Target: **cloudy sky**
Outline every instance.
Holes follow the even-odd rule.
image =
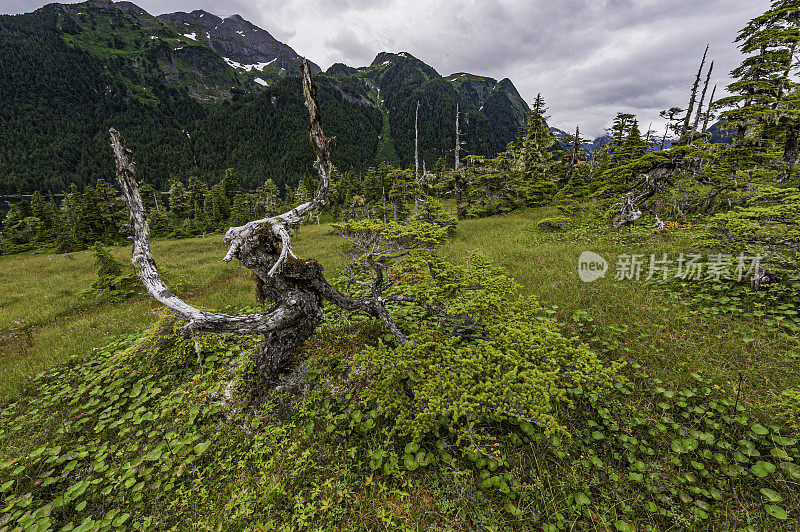
[[[710,43],[709,58],[715,60],[712,83],[718,83],[718,96],[729,81],[728,74],[743,58],[732,42],[741,26],[770,6],[767,0],[334,0],[141,0],[133,2],[153,14],[203,9],[224,17],[236,13],[266,30],[324,68],[338,61],[353,66],[368,65],[379,51],[408,52],[434,67],[442,76],[461,71],[498,78],[509,77],[529,104],[540,91],[548,104],[551,125],[571,131],[578,124],[585,136],[601,135],[617,112],[636,113],[644,131],[652,120],[654,129],[663,127],[657,112],[673,106],[685,107],[704,47]],[[41,0],[0,0],[1,13],[19,13],[31,11],[46,3]]]

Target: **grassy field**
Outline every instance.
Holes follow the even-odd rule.
[[[577,221],[565,230],[549,231],[536,224],[557,211],[542,207],[484,219],[460,221],[455,235],[440,252],[451,261],[462,264],[476,248],[515,278],[523,293],[537,297],[561,329],[591,345],[606,365],[621,360],[628,363],[612,385],[598,393],[568,389],[571,405],[557,407],[568,432],[553,436],[529,423],[485,419],[479,422],[495,444],[493,458],[442,430],[415,442],[391,432],[392,419],[363,397],[372,382],[354,357],[381,336],[372,324],[337,324],[323,327],[303,351],[303,363],[254,409],[236,407],[236,399],[224,399],[242,373],[255,340],[207,337],[197,343],[173,337],[171,326],[145,333],[160,309],[143,292],[119,304],[84,297],[96,276],[90,252],[63,255],[25,254],[0,258],[0,370],[3,398],[0,402],[0,507],[0,526],[80,526],[82,530],[142,529],[199,530],[643,530],[690,529],[791,530],[798,526],[800,461],[795,428],[788,427],[773,403],[785,388],[798,388],[800,371],[792,337],[778,320],[731,314],[707,315],[675,286],[614,279],[617,254],[697,253],[698,229],[686,226],[661,233],[642,227],[619,231]],[[220,234],[205,238],[155,242],[152,249],[169,287],[193,304],[221,311],[255,307],[250,273],[235,262],[224,264]],[[319,259],[330,279],[338,275],[340,240],[328,224],[304,226],[293,242],[298,257]],[[609,260],[610,274],[588,285],[578,278],[578,256],[588,249]],[[118,247],[111,252],[127,264],[129,248]]]
[[[655,375],[678,386],[686,383],[693,372],[703,372],[725,387],[738,386],[740,371],[743,376],[741,396],[752,405],[769,404],[782,389],[800,384],[800,365],[779,330],[770,324],[732,316],[701,316],[678,297],[641,280],[615,281],[613,265],[619,253],[676,253],[697,251],[690,228],[657,234],[645,228],[613,232],[601,227],[581,227],[565,232],[550,232],[537,227],[536,221],[556,213],[552,208],[540,208],[502,216],[460,222],[456,235],[441,251],[451,262],[464,262],[471,250],[476,250],[507,270],[520,284],[523,292],[537,297],[546,305],[556,308],[556,316],[583,337],[610,347],[615,355],[639,362]],[[96,277],[90,251],[64,255],[24,254],[0,258],[0,394],[14,394],[27,378],[69,356],[103,346],[117,336],[137,331],[152,323],[158,306],[143,294],[122,303],[94,306],[81,299]],[[250,273],[235,261],[225,265],[221,260],[225,250],[219,234],[201,238],[154,242],[153,252],[170,287],[194,304],[217,310],[254,305]],[[304,226],[294,241],[298,256],[318,259],[331,279],[338,274],[340,238],[326,224]],[[611,269],[606,278],[586,285],[577,276],[577,258],[583,250],[593,250],[609,260]],[[111,252],[127,265],[129,248],[120,246]],[[576,321],[571,318],[578,311],[587,316]]]
[[[556,214],[555,210],[537,209],[506,216],[460,222],[457,237],[442,250],[454,261],[462,260],[474,248],[505,269],[521,284],[523,292],[536,296],[546,305],[557,307],[557,317],[574,328],[574,332],[586,338],[571,316],[578,311],[586,313],[594,326],[582,332],[597,335],[600,342],[606,342],[615,354],[638,362],[654,375],[677,386],[687,383],[693,372],[703,372],[725,387],[738,386],[739,372],[743,373],[742,395],[755,405],[768,403],[785,388],[800,383],[800,367],[783,335],[774,325],[741,317],[700,315],[696,309],[686,305],[680,296],[645,282],[632,280],[619,281],[615,279],[614,265],[619,254],[669,254],[673,259],[680,253],[700,253],[691,227],[663,233],[653,232],[645,227],[613,232],[603,227],[579,228],[571,231],[554,233],[541,230],[536,224],[539,219]],[[583,250],[592,250],[608,259],[610,270],[606,277],[589,284],[578,279],[578,257]]]
[[[33,254],[28,253],[0,258],[0,374],[0,394],[13,394],[25,381],[36,373],[75,354],[83,353],[107,344],[115,337],[135,331],[152,324],[158,305],[143,295],[118,304],[93,305],[81,297],[97,277],[91,253],[87,251],[62,255]],[[155,242],[152,249],[171,284],[195,304],[216,308],[253,302],[248,297],[249,274],[244,268],[233,263],[226,265],[219,260],[224,252],[220,236],[201,239]],[[129,266],[129,249],[120,247],[111,250],[115,256]]]

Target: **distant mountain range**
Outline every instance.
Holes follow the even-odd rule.
[[[708,128],[708,132],[711,133],[710,143],[730,143],[734,133],[723,128],[724,122],[717,122]],[[592,156],[599,148],[613,140],[611,135],[606,134],[589,141],[585,141],[580,144],[587,155]],[[555,127],[550,127],[550,131],[556,139],[556,147],[559,149],[568,150],[572,150],[571,137],[573,135]],[[667,137],[663,143],[663,149],[669,149],[675,140]],[[658,146],[653,149],[661,149],[660,137],[656,137]]]
[[[295,50],[236,14],[224,19],[202,10],[153,16],[133,3],[92,0],[77,4],[50,4],[29,14],[0,17],[0,137],[0,194],[38,190],[60,192],[73,183],[83,186],[100,178],[113,179],[113,162],[106,137],[109,126],[121,130],[135,154],[141,177],[163,190],[171,178],[197,175],[210,183],[220,178],[226,168],[232,168],[245,186],[255,188],[270,176],[280,185],[294,185],[310,168],[313,157],[305,135],[306,121],[298,77],[303,59]],[[383,161],[407,166],[413,162],[414,115],[419,101],[419,141],[422,160],[431,168],[439,158],[453,161],[455,106],[460,106],[464,147],[469,154],[496,155],[513,140],[530,110],[512,83],[462,72],[443,77],[433,68],[410,54],[381,52],[370,65],[356,68],[337,63],[324,72],[311,62],[319,89],[327,134],[338,137],[333,161],[340,170],[360,172]]]

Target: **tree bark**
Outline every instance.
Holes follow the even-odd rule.
[[[716,83],[712,89],[712,92],[709,101],[707,112],[705,113],[703,125],[702,129],[702,133],[706,133],[708,125],[712,112],[712,106],[714,102],[714,97],[716,89]]]
[[[685,136],[688,132],[689,126],[695,103],[697,90],[709,47],[709,45],[707,45],[702,58],[701,63],[692,88],[692,91],[685,117],[681,136]]]
[[[695,120],[693,124],[691,135],[689,143],[691,144],[695,133],[699,124],[700,119],[705,98],[708,86],[713,69],[714,65],[714,61],[712,61],[709,68],[702,92],[697,111]],[[709,107],[710,110],[710,104]]]
[[[252,356],[253,364],[249,382],[255,390],[282,371],[293,354],[309,338],[323,318],[322,295],[318,287],[323,278],[321,268],[314,260],[298,260],[292,252],[288,227],[299,222],[310,212],[326,204],[330,178],[330,149],[333,139],[326,138],[322,131],[316,84],[312,83],[308,66],[304,61],[303,88],[310,119],[309,134],[317,158],[315,165],[320,175],[320,185],[315,198],[280,215],[250,222],[243,226],[230,228],[223,239],[230,247],[224,259],[228,263],[234,256],[255,274],[259,295],[274,304],[261,314],[229,315],[199,310],[171,293],[162,280],[150,252],[148,223],[138,188],[132,153],[126,147],[120,134],[112,127],[110,134],[117,165],[116,176],[129,211],[133,245],[132,260],[138,275],[150,294],[158,301],[174,311],[178,317],[189,322],[179,331],[184,335],[209,333],[264,334],[261,346]]]
[[[223,239],[230,247],[223,261],[227,262],[235,257],[254,274],[258,299],[271,302],[272,306],[260,314],[227,315],[199,310],[171,293],[162,280],[150,252],[148,223],[138,188],[132,153],[126,147],[120,134],[112,128],[110,133],[117,166],[117,178],[129,211],[133,245],[132,261],[138,275],[150,294],[158,301],[175,312],[178,317],[188,322],[179,332],[183,335],[210,333],[263,334],[261,345],[251,356],[253,364],[245,379],[252,394],[257,398],[285,368],[299,348],[309,339],[324,317],[322,302],[326,299],[345,310],[363,312],[382,321],[388,330],[404,345],[409,341],[386,310],[386,303],[391,301],[423,304],[408,296],[382,297],[382,291],[390,285],[382,286],[375,296],[355,298],[336,289],[325,280],[322,267],[315,260],[300,260],[293,254],[288,228],[301,222],[306,215],[327,203],[331,167],[330,150],[333,140],[323,135],[316,85],[312,83],[308,64],[303,62],[303,89],[310,120],[309,135],[317,159],[314,165],[320,174],[320,184],[315,198],[285,213],[250,222],[240,227],[231,227]]]

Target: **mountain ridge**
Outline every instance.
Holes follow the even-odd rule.
[[[91,0],[77,4],[49,4],[29,14],[0,16],[0,62],[8,66],[0,75],[0,94],[15,94],[5,109],[6,120],[0,126],[0,144],[9,147],[0,159],[0,195],[22,191],[63,192],[72,182],[82,187],[99,179],[113,180],[113,165],[107,147],[107,127],[118,127],[136,153],[142,175],[162,190],[171,179],[197,175],[211,184],[231,167],[248,187],[256,188],[266,176],[291,186],[307,172],[313,159],[305,137],[305,123],[297,85],[302,58],[295,50],[237,14],[224,18],[204,10],[180,11],[155,16],[130,1]],[[339,138],[333,161],[342,169],[360,172],[383,161],[407,167],[413,160],[414,115],[420,101],[420,149],[422,161],[432,168],[438,159],[453,160],[455,106],[460,108],[466,153],[491,156],[505,149],[523,123],[529,109],[511,81],[466,74],[453,81],[407,52],[379,52],[370,66],[354,67],[336,63],[323,73],[317,65],[309,63],[321,88],[326,125]],[[64,65],[81,65],[71,71]],[[240,146],[250,147],[246,155]]]

